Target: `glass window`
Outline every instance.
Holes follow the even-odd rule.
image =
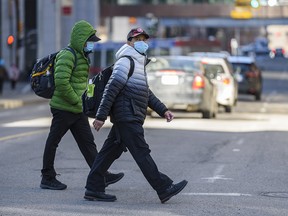
[[[237,63],[233,63],[232,65],[235,73],[238,73],[243,74],[248,71],[250,70],[250,65],[248,64]]]
[[[183,71],[191,73],[199,72],[200,70],[200,63],[195,61],[183,59],[161,58],[152,58],[150,63],[148,64],[146,68],[148,72],[163,70],[176,70]]]
[[[225,73],[223,67],[220,65],[215,65],[203,64],[204,69],[205,73],[205,76],[211,79],[215,79],[218,75],[223,74]]]

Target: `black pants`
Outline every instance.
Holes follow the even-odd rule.
[[[41,170],[43,177],[50,178],[56,176],[56,172],[54,168],[54,162],[57,148],[59,143],[68,130],[70,129],[71,132],[76,141],[81,152],[89,166],[91,167],[97,154],[96,144],[94,142],[94,137],[91,130],[87,117],[83,113],[77,114],[52,108],[51,107],[51,112],[53,115],[52,123],[50,128],[50,132],[47,139],[43,157],[43,169]]]
[[[151,156],[149,146],[146,142],[144,136],[144,130],[142,124],[136,123],[126,122],[122,122],[113,125],[107,138],[102,148],[99,152],[94,162],[90,172],[88,176],[86,185],[86,189],[101,192],[105,192],[105,183],[104,174],[115,160],[120,157],[123,151],[123,146],[127,147],[146,179],[152,187],[158,193],[160,193],[172,184],[172,180],[167,176],[163,173],[159,172],[157,166]],[[118,131],[121,139],[121,146],[119,143],[115,143],[115,141],[118,137]]]

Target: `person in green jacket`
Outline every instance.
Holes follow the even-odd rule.
[[[63,190],[67,188],[67,186],[56,179],[57,174],[54,168],[54,162],[57,148],[62,138],[69,129],[76,141],[81,152],[90,168],[93,164],[95,158],[98,153],[92,132],[89,124],[88,117],[83,114],[82,109],[82,103],[81,96],[87,87],[87,83],[89,72],[89,59],[88,55],[93,52],[93,48],[95,43],[101,39],[96,36],[96,31],[86,20],[81,20],[76,23],[72,29],[69,46],[75,51],[76,59],[71,51],[64,49],[56,56],[54,79],[55,81],[55,90],[52,98],[50,102],[50,108],[53,116],[49,134],[46,143],[43,157],[42,178],[40,186],[42,189]],[[108,172],[105,173],[106,186],[107,186],[120,180],[124,175],[124,173],[115,174]]]

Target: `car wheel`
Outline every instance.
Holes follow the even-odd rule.
[[[211,119],[213,117],[213,113],[210,111],[202,111],[202,118],[205,119]]]
[[[212,117],[215,118],[217,117],[217,112],[215,112],[217,111],[213,112]]]
[[[260,101],[261,99],[261,93],[259,92],[258,91],[255,95],[255,99],[256,101]]]
[[[224,106],[225,112],[227,113],[231,113],[232,111],[232,106]]]
[[[212,117],[215,118],[216,118],[218,111],[218,103],[216,102],[216,98],[215,100],[213,109],[213,113]]]
[[[209,106],[208,110],[206,110],[202,111],[202,118],[204,119],[208,119],[215,118],[216,116],[217,111],[218,113],[218,105],[216,101],[216,100],[215,98],[214,103],[210,102],[210,106]]]
[[[234,101],[234,106],[236,106],[238,101],[238,97],[236,97]]]

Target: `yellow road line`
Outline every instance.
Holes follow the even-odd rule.
[[[22,133],[8,136],[0,137],[0,141],[8,140],[13,139],[19,138],[21,137],[25,137],[30,135],[39,134],[45,131],[46,133],[47,131],[47,129],[44,129],[40,130],[34,131]]]

